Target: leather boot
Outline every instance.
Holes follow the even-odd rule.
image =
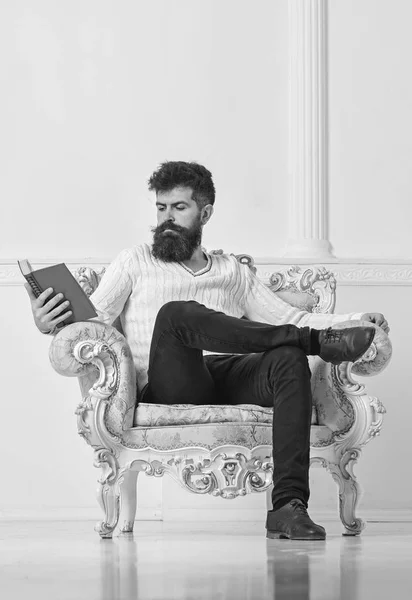
[[[319,338],[320,349],[319,356],[326,362],[337,364],[345,361],[354,362],[360,358],[364,354],[371,344],[375,335],[375,328],[366,326],[359,326],[357,327],[351,327],[344,329],[332,329],[332,327],[320,331]]]
[[[287,504],[275,511],[268,511],[266,525],[267,533],[266,538],[279,539],[284,538],[294,540],[325,540],[326,536],[326,532],[323,527],[314,523],[308,515],[306,505],[299,499],[293,499]]]

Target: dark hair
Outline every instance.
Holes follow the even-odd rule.
[[[201,165],[195,162],[172,161],[168,161],[161,164],[157,170],[152,175],[148,181],[150,191],[161,192],[165,192],[170,191],[177,187],[187,187],[193,189],[192,198],[197,204],[200,209],[209,204],[213,205],[215,201],[215,189],[211,172]]]

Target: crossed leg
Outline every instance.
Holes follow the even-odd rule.
[[[306,356],[309,352],[309,328],[298,328],[292,325],[275,326],[236,318],[210,309],[194,301],[178,301],[165,304],[158,313],[153,334],[149,361],[148,382],[140,401],[167,404],[252,404],[274,407],[273,432],[273,450],[274,470],[272,499],[274,506],[287,498],[299,498],[307,504],[309,496],[309,446],[312,400],[310,384],[310,372]],[[203,356],[203,350],[225,354]]]

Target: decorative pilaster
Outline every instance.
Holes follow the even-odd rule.
[[[334,258],[327,236],[327,64],[326,31],[326,0],[289,0],[289,97],[290,101],[289,116],[289,175],[290,179],[289,218],[289,239],[284,257],[323,259]]]

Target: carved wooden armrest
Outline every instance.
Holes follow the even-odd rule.
[[[320,377],[316,380],[320,382],[325,381],[325,376],[329,371],[330,382],[336,393],[330,394],[322,394],[317,401],[318,424],[328,426],[338,437],[343,443],[356,447],[360,447],[379,434],[386,409],[379,399],[368,394],[364,384],[354,379],[354,375],[365,376],[372,376],[381,372],[389,364],[392,353],[392,346],[388,335],[379,327],[368,322],[352,320],[337,324],[333,328],[345,328],[360,325],[372,325],[376,330],[374,341],[366,353],[357,362],[343,362],[337,365],[323,364],[320,371]]]
[[[361,321],[350,320],[334,325],[336,329],[352,327],[361,324],[372,325],[376,330],[375,339],[367,351],[357,362],[343,362],[337,365],[326,363],[318,357],[310,357],[312,376],[312,387],[316,424],[325,425],[335,433],[340,434],[350,430],[354,427],[363,432],[370,427],[375,431],[379,431],[385,409],[380,401],[376,398],[368,395],[365,385],[353,377],[357,375],[364,376],[371,376],[379,373],[389,364],[392,351],[391,343],[386,333],[380,327]]]
[[[53,367],[59,374],[70,377],[78,377],[83,397],[83,401],[77,411],[93,410],[96,404],[104,404],[103,416],[104,424],[111,435],[121,437],[124,430],[132,427],[136,398],[136,373],[131,351],[123,335],[113,327],[97,321],[88,321],[68,325],[57,334],[52,341],[49,352],[50,361]]]

